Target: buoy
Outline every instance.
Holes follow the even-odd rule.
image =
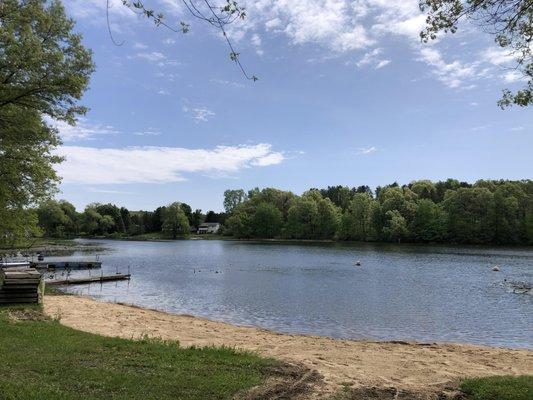
[[[492,269],[492,271],[496,272],[500,271],[499,267],[498,266],[494,266]]]

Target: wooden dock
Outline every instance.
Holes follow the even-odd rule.
[[[93,276],[81,278],[71,278],[63,280],[59,280],[49,281],[46,282],[47,285],[74,285],[96,283],[100,282],[101,283],[115,281],[129,280],[132,276],[129,274],[115,274],[113,275],[109,275]]]
[[[39,261],[30,263],[32,267],[40,270],[45,269],[51,271],[58,269],[72,270],[93,269],[98,269],[102,267],[102,262],[98,261],[55,261],[51,260],[49,261]]]
[[[35,303],[41,302],[44,288],[41,274],[36,269],[25,267],[5,267],[0,270],[0,304]]]

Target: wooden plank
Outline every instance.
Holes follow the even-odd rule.
[[[34,293],[16,293],[8,295],[4,295],[0,294],[0,299],[22,298],[36,298],[38,297],[38,293],[36,292]]]
[[[84,284],[91,283],[104,282],[124,280],[130,280],[130,274],[116,274],[114,275],[102,276],[98,276],[82,278],[73,278],[65,280],[49,281],[46,282],[47,285],[65,285]]]
[[[40,281],[40,279],[7,279],[3,281],[3,286],[15,285],[20,284],[36,284],[38,285]]]
[[[0,299],[0,304],[10,304],[29,303],[38,303],[38,298],[24,298],[20,299],[16,298],[14,299]]]
[[[39,286],[38,284],[32,284],[28,285],[24,284],[18,284],[20,285],[0,286],[0,292],[4,291],[8,292],[9,291],[13,291],[29,289],[30,290],[37,290]]]

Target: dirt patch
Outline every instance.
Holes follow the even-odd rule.
[[[41,310],[36,308],[30,308],[26,309],[22,309],[8,310],[6,313],[8,317],[11,321],[17,322],[26,321],[46,321],[51,319]]]
[[[268,369],[267,373],[268,377],[262,385],[253,388],[237,396],[238,400],[274,400],[291,399],[298,400],[309,399],[313,393],[317,393],[324,385],[323,378],[318,372],[297,364],[280,363]]]

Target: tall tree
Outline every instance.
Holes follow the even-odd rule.
[[[49,127],[43,116],[74,123],[77,115],[84,113],[85,109],[78,102],[86,88],[94,68],[91,58],[91,52],[81,44],[81,36],[73,32],[74,22],[66,17],[63,7],[58,0],[3,0],[0,4],[0,193],[0,240],[12,236],[14,231],[20,232],[27,228],[28,219],[23,218],[25,208],[47,198],[51,193],[58,179],[52,166],[61,160],[53,155],[53,150],[59,143],[57,131]]]
[[[243,189],[228,190],[229,189],[224,192],[224,201],[223,203],[226,213],[230,213],[240,204],[245,201],[247,197]]]
[[[174,239],[176,239],[178,234],[188,235],[190,229],[188,219],[185,214],[179,202],[176,202],[166,206],[163,218],[163,222],[162,229],[165,233]]]
[[[280,235],[283,223],[283,216],[276,206],[270,203],[261,203],[255,208],[255,212],[251,220],[252,228],[252,233],[254,237],[263,238],[273,238]]]

